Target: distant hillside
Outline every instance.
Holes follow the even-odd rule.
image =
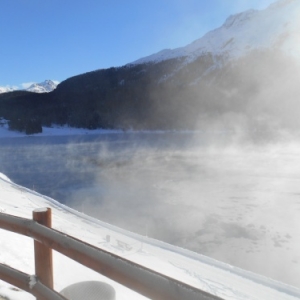
[[[300,126],[294,107],[300,94],[300,88],[296,80],[300,74],[300,69],[294,61],[281,53],[268,51],[260,52],[256,51],[232,63],[227,64],[220,68],[214,68],[207,72],[214,63],[215,59],[210,55],[202,56],[192,63],[183,65],[181,59],[174,59],[158,63],[152,63],[126,66],[119,68],[114,68],[92,72],[70,78],[58,85],[57,89],[47,94],[39,94],[21,91],[8,93],[0,95],[0,115],[9,120],[38,120],[43,126],[49,126],[54,123],[93,129],[97,128],[148,129],[234,129],[239,126],[249,129],[253,128],[263,130],[270,127],[283,126],[289,128]]]
[[[40,93],[48,93],[54,90],[57,86],[57,84],[51,80],[46,80],[43,82],[39,83],[35,83],[30,86],[26,90],[31,92]]]
[[[28,91],[38,93],[47,93],[52,91],[56,88],[57,84],[51,80],[46,80],[43,82],[39,83],[35,83],[31,84],[28,88],[24,89],[24,91]],[[17,87],[0,87],[0,94],[14,91],[19,90]]]
[[[90,128],[106,127],[113,128],[156,129],[209,129],[216,127],[226,129],[232,129],[238,126],[244,126],[247,130],[255,127],[262,129],[271,126],[283,126],[288,128],[300,125],[293,106],[299,101],[300,89],[296,79],[299,75],[300,69],[293,59],[278,51],[265,50],[267,51],[254,51],[243,57],[233,62],[227,62],[221,57],[214,57],[210,54],[203,55],[189,64],[183,64],[184,58],[172,59],[160,62],[126,66],[121,68],[114,68],[92,72],[71,78],[61,83],[53,93],[54,102],[62,106],[65,110],[66,121],[69,125]],[[217,59],[222,67],[214,67]]]
[[[258,135],[279,129],[299,129],[300,123],[297,112],[300,89],[298,82],[300,67],[298,35],[299,24],[297,11],[300,13],[300,2],[293,0],[281,0],[262,11],[248,11],[228,18],[222,27],[208,33],[204,37],[185,47],[173,50],[166,50],[122,67],[99,70],[70,78],[59,84],[55,90],[46,94],[40,94],[24,92],[13,92],[0,95],[0,117],[10,120],[11,129],[25,130],[29,126],[41,131],[41,125],[49,126],[53,123],[91,129],[102,128],[135,129],[188,129],[249,131]]]
[[[0,87],[0,94],[10,92],[16,90],[12,87]]]

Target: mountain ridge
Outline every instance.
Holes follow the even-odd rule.
[[[57,87],[57,83],[56,83],[51,80],[46,80],[43,82],[39,83],[35,83],[33,84],[28,88],[26,90],[31,92],[42,93],[48,93],[52,91]]]
[[[299,4],[294,0],[284,0],[275,3],[263,10],[255,10],[251,9],[240,13],[229,16],[225,21],[222,26],[208,32],[200,38],[185,46],[174,49],[166,49],[154,54],[138,59],[130,64],[150,63],[154,63],[170,59],[182,57],[186,57],[189,62],[206,53],[211,53],[216,56],[221,55],[231,59],[236,59],[247,54],[252,50],[274,46],[277,40],[282,39],[282,34],[286,33],[287,29],[294,34],[300,31],[300,22],[298,21],[300,12]],[[283,50],[290,54],[289,48],[285,45],[281,45]],[[300,53],[293,51],[299,61],[300,61]],[[296,47],[299,51],[299,43],[293,43],[293,47]],[[295,28],[289,28],[291,23],[296,24]],[[288,40],[283,43],[288,44]],[[260,35],[256,34],[260,31]]]
[[[0,94],[14,91],[16,90],[16,88],[7,86],[3,87],[0,87]]]
[[[91,129],[102,128],[106,129],[163,130],[200,130],[224,130],[243,131],[249,134],[255,133],[255,139],[263,139],[265,133],[282,129],[294,130],[300,126],[300,122],[296,114],[300,89],[297,79],[300,75],[300,40],[298,32],[300,32],[300,1],[286,0],[260,11],[251,10],[229,17],[222,26],[212,31],[185,47],[172,50],[165,50],[139,61],[121,67],[98,70],[71,77],[62,82],[52,92],[42,94],[23,92],[0,95],[0,117],[11,121],[12,127],[21,130],[29,126],[32,133],[32,123],[41,122],[39,127],[54,124]]]
[[[57,87],[57,83],[51,80],[46,80],[40,83],[35,83],[31,84],[28,88],[23,89],[23,90],[31,92],[40,93],[48,93],[52,91]],[[20,89],[16,87],[12,87],[6,86],[8,87],[0,87],[0,94],[14,91],[20,90]]]

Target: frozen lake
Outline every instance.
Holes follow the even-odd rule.
[[[220,133],[211,138],[203,134],[173,133],[130,133],[118,134],[110,134],[75,136],[2,138],[0,149],[0,170],[15,182],[49,196],[85,213],[129,230],[174,244],[263,275],[300,287],[300,143],[275,143],[260,145],[245,145],[227,144],[225,135]]]

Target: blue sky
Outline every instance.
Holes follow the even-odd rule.
[[[184,46],[201,37],[208,31],[222,25],[228,16],[251,8],[263,9],[276,0],[83,0],[0,0],[0,37],[1,41],[0,52],[1,61],[0,68],[0,86],[24,86],[32,82],[41,82],[47,79],[61,81],[75,75],[98,69],[120,66],[164,49]]]

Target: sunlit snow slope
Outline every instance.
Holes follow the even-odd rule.
[[[0,211],[5,213],[23,217],[30,218],[34,209],[42,207],[51,207],[53,214],[53,228],[76,237],[98,247],[112,252],[127,259],[175,278],[225,299],[244,300],[256,299],[289,300],[300,299],[300,290],[230,266],[186,250],[174,247],[164,243],[131,233],[94,219],[73,210],[51,199],[13,183],[4,175],[0,173]],[[55,289],[59,291],[72,283],[88,280],[96,280],[108,282],[115,287],[117,294],[117,299],[142,299],[145,298],[76,263],[58,253],[54,253],[54,273]],[[34,274],[33,255],[33,241],[29,238],[5,231],[0,229],[0,262],[11,266],[29,274]],[[34,297],[22,291],[17,291],[4,282],[0,282],[0,295],[13,300],[25,300],[34,299]]]
[[[7,86],[8,87],[1,87],[0,85],[0,95],[2,93],[11,92],[15,90],[15,88]]]
[[[250,10],[228,17],[222,26],[205,34],[202,38],[198,39],[187,46],[175,49],[167,49],[133,62],[135,64],[153,62],[157,62],[180,57],[186,57],[191,61],[202,55],[210,53],[214,56],[221,56],[225,58],[235,59],[245,55],[253,50],[279,49],[290,55],[300,59],[299,51],[300,43],[299,31],[300,29],[300,0],[279,0],[264,10]]]
[[[56,83],[51,80],[45,80],[44,82],[38,83],[34,83],[24,90],[37,93],[48,93],[52,91],[57,88],[57,83]],[[3,93],[11,92],[19,89],[17,88],[19,87],[9,87],[11,86],[1,87],[0,85],[0,94]]]
[[[58,85],[51,80],[46,80],[43,82],[39,83],[35,83],[33,84],[28,88],[26,90],[31,92],[40,93],[47,93],[53,91],[57,86]]]

